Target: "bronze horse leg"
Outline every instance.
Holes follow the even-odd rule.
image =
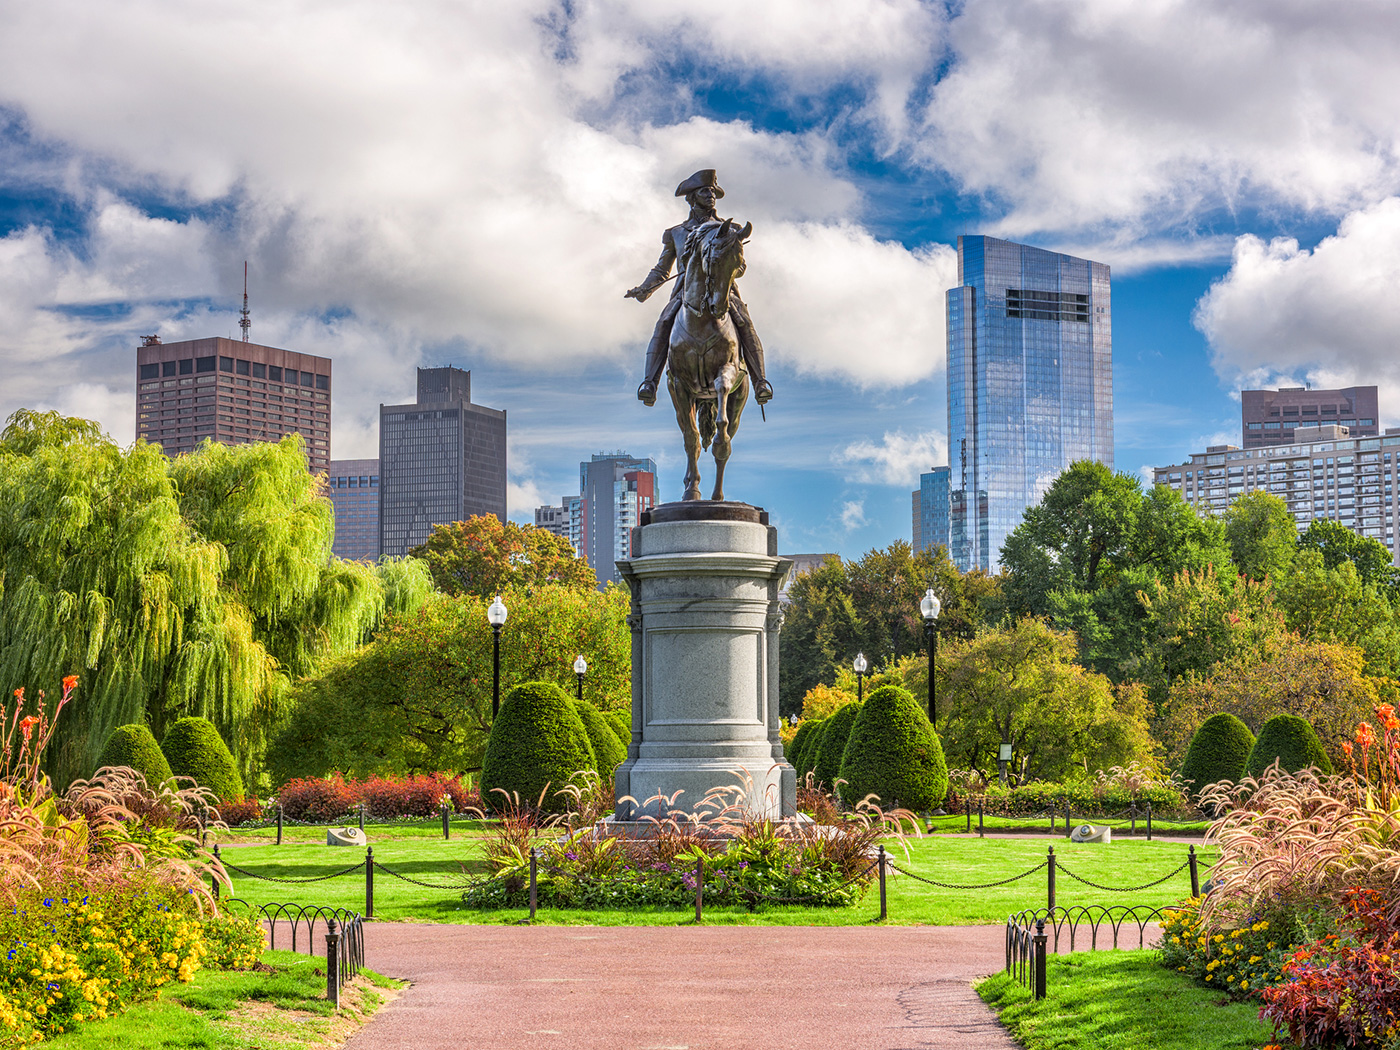
[[[701,440],[696,414],[696,404],[673,372],[668,377],[668,387],[682,436],[687,458],[687,469],[684,479],[685,488],[683,500],[701,500],[699,461]]]
[[[727,421],[723,424],[717,423],[715,437],[712,444],[712,451],[716,466],[716,478],[712,500],[724,500],[723,481],[726,464],[731,452],[733,434],[737,431],[741,414],[747,400],[748,386],[747,374],[740,372],[735,383],[717,409],[723,411]]]

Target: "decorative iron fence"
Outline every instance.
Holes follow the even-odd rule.
[[[225,906],[236,905],[261,915],[268,928],[268,947],[275,950],[277,946],[278,923],[286,923],[290,926],[291,951],[297,952],[299,937],[304,937],[307,955],[315,956],[315,927],[319,920],[324,930],[324,956],[326,960],[327,998],[339,1010],[341,988],[364,967],[365,953],[363,921],[361,915],[342,908],[270,902],[258,906],[238,898],[229,898],[222,902]]]
[[[1036,999],[1046,998],[1046,969],[1047,947],[1050,953],[1059,953],[1062,934],[1067,934],[1068,951],[1076,950],[1076,939],[1081,926],[1089,927],[1089,950],[1098,950],[1101,930],[1111,931],[1112,948],[1120,948],[1120,937],[1125,930],[1136,929],[1138,949],[1146,947],[1147,928],[1162,921],[1162,908],[1144,905],[1089,905],[1060,908],[1025,909],[1010,916],[1006,922],[1005,945],[1005,972],[1032,991]]]

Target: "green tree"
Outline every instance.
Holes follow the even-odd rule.
[[[1333,766],[1314,729],[1306,720],[1296,715],[1280,714],[1269,719],[1263,726],[1245,764],[1245,775],[1258,779],[1276,760],[1283,771],[1296,772],[1312,767],[1325,775],[1333,773]]]
[[[940,653],[939,724],[946,727],[941,740],[950,762],[959,767],[993,769],[1001,742],[1012,744],[1013,768],[1024,779],[1059,779],[1072,774],[1148,758],[1151,748],[1141,691],[1125,690],[1116,696],[1111,681],[1076,664],[1076,641],[1069,632],[1056,631],[1039,619],[1026,619],[1011,627],[987,631],[972,641],[952,644]]]
[[[1222,780],[1238,783],[1244,774],[1245,766],[1255,742],[1254,734],[1234,715],[1227,713],[1217,713],[1204,721],[1191,737],[1182,766],[1182,779],[1191,791],[1198,793],[1207,786]]]
[[[1324,554],[1313,546],[1301,544],[1287,573],[1275,582],[1275,600],[1284,613],[1288,627],[1306,639],[1340,642],[1358,647],[1365,655],[1366,674],[1400,677],[1400,629],[1393,603],[1381,586],[1363,580],[1353,560],[1341,559],[1332,567],[1326,566]]]
[[[1250,579],[1258,581],[1283,572],[1291,564],[1298,537],[1296,525],[1285,501],[1279,497],[1261,490],[1252,490],[1241,495],[1229,506],[1224,517],[1226,537],[1236,569]]]
[[[584,560],[577,558],[568,541],[543,529],[504,522],[492,515],[478,515],[464,521],[435,525],[429,539],[409,552],[425,561],[438,588],[451,595],[472,595],[489,598],[506,590],[552,585],[581,589],[597,588],[597,576]]]
[[[437,594],[412,614],[391,618],[372,643],[301,682],[293,691],[290,717],[270,750],[269,761],[277,783],[296,776],[319,776],[337,770],[357,775],[443,771],[464,772],[478,770],[491,726],[493,637],[485,614],[489,598]],[[627,717],[631,701],[631,633],[626,621],[630,603],[626,589],[610,585],[605,591],[545,586],[501,594],[510,614],[501,635],[502,692],[526,681],[551,681],[571,691],[575,686],[572,662],[580,652],[588,658],[587,696],[600,709]]]
[[[119,725],[147,722],[158,735],[184,715],[208,717],[234,746],[245,774],[254,777],[292,676],[310,672],[318,660],[357,645],[380,622],[384,595],[373,568],[331,558],[332,511],[307,467],[300,437],[293,434],[278,444],[229,447],[208,444],[174,462],[143,441],[124,451],[89,422],[20,410],[0,435],[0,680],[37,687],[73,672],[82,675],[79,695],[60,724],[47,756],[48,772],[61,785],[90,771],[107,736]]]
[[[1339,569],[1345,564],[1351,564],[1362,584],[1379,588],[1393,604],[1400,596],[1400,571],[1393,566],[1390,551],[1377,539],[1359,535],[1338,522],[1328,519],[1314,519],[1297,540],[1298,549],[1316,551],[1321,557],[1323,566],[1329,570]]]

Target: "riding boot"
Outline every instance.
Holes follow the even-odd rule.
[[[745,366],[752,379],[756,402],[761,405],[765,404],[773,397],[773,388],[765,377],[764,351],[760,340],[745,309],[740,308],[737,303],[733,313]]]
[[[637,391],[637,398],[648,406],[654,405],[660,380],[667,363],[671,330],[679,303],[673,298],[662,311],[647,349],[645,364],[644,378]]]

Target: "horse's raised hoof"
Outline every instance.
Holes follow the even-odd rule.
[[[657,385],[649,381],[645,381],[639,385],[637,392],[637,398],[645,405],[649,407],[654,405],[657,397]]]

